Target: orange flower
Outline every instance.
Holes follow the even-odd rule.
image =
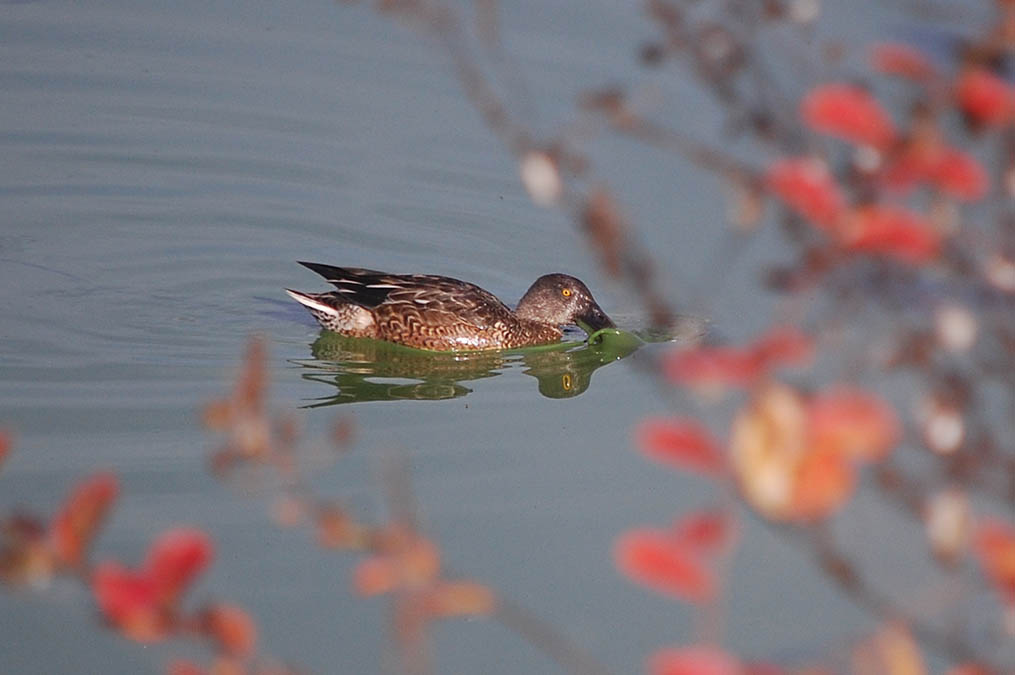
[[[832,83],[816,87],[807,94],[801,104],[801,116],[804,122],[813,129],[854,143],[884,148],[892,144],[896,137],[895,127],[889,115],[869,92],[858,86],[844,83]]]
[[[817,394],[809,400],[785,385],[772,384],[759,391],[749,405],[739,412],[734,422],[730,452],[732,467],[747,501],[764,516],[777,520],[816,520],[829,516],[845,504],[855,487],[855,462],[882,459],[894,445],[898,436],[898,423],[891,408],[875,397],[855,389],[839,388]]]
[[[783,158],[772,163],[766,171],[765,180],[768,189],[799,215],[818,227],[827,228],[832,227],[845,210],[845,199],[834,177],[823,160],[812,157]]]
[[[678,468],[714,476],[722,472],[725,465],[725,460],[717,444],[704,426],[692,419],[678,418],[674,419],[658,418],[649,418],[641,422],[636,431],[636,437],[639,449],[649,458]]]

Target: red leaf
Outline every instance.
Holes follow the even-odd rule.
[[[803,365],[809,363],[813,357],[814,349],[813,341],[810,337],[793,327],[778,327],[769,330],[754,343],[751,350],[758,361],[766,366],[787,365]]]
[[[845,210],[845,200],[835,180],[824,161],[813,157],[779,159],[768,167],[765,178],[768,189],[781,199],[788,207],[813,224],[825,228],[833,226]]]
[[[671,380],[681,384],[696,386],[748,386],[754,383],[763,372],[762,365],[752,352],[730,347],[699,347],[693,349],[681,350],[666,357],[664,364],[664,371]]]
[[[742,675],[741,665],[737,659],[724,651],[717,648],[696,645],[682,648],[670,648],[657,651],[650,657],[647,670],[652,675]]]
[[[356,566],[353,573],[353,587],[356,592],[362,595],[369,596],[391,592],[396,588],[400,580],[397,567],[389,556],[373,556],[361,560]]]
[[[1,466],[9,453],[12,446],[12,442],[10,433],[4,430],[0,430],[0,464]]]
[[[175,659],[168,664],[167,669],[168,675],[208,675],[208,671],[202,667],[195,663],[187,660]]]
[[[858,209],[850,219],[849,227],[839,234],[843,244],[850,250],[888,255],[907,263],[916,264],[927,262],[937,257],[941,247],[941,235],[919,215],[899,207],[875,204]]]
[[[1006,123],[1011,118],[1013,98],[1012,91],[1006,82],[984,68],[974,67],[966,70],[960,75],[955,87],[955,94],[957,103],[964,113],[978,123],[989,126],[998,126]]]
[[[731,543],[735,535],[734,527],[730,519],[726,514],[716,511],[699,511],[684,516],[674,524],[672,533],[675,540],[705,555],[715,554]]]
[[[615,542],[614,557],[618,569],[630,579],[661,593],[683,600],[698,603],[709,602],[714,598],[716,590],[716,580],[712,572],[706,567],[689,547],[678,544],[668,533],[652,529],[640,529],[626,532]]]
[[[116,476],[111,473],[98,473],[79,483],[54,518],[50,528],[50,542],[55,555],[63,565],[74,568],[82,566],[88,548],[98,531],[110,507],[118,496],[119,488]]]
[[[804,122],[813,129],[854,143],[883,148],[892,144],[896,135],[894,124],[888,114],[869,92],[857,86],[843,83],[833,83],[815,87],[801,102],[801,116]]]
[[[108,620],[130,638],[140,641],[155,641],[165,638],[169,631],[168,619],[160,608],[158,585],[146,574],[132,571],[115,562],[104,562],[97,567],[92,578],[93,592],[100,610]]]
[[[680,469],[699,472],[708,475],[718,475],[725,467],[725,460],[719,448],[706,428],[695,420],[682,418],[673,419],[659,418],[650,418],[642,421],[636,431],[636,437],[639,448],[649,458]]]
[[[884,43],[872,47],[870,57],[873,68],[882,74],[893,75],[916,81],[925,81],[935,76],[935,70],[929,59],[919,50],[911,46],[899,43]]]
[[[205,609],[201,614],[201,625],[203,632],[216,641],[223,652],[233,656],[243,657],[252,654],[255,648],[257,640],[257,626],[247,612],[236,606],[225,604],[215,604]]]
[[[947,148],[931,170],[930,178],[942,192],[964,201],[974,201],[983,198],[989,190],[990,182],[987,172],[978,162],[969,155],[959,150],[952,148]]]
[[[210,563],[214,554],[213,544],[208,535],[196,529],[179,528],[162,533],[149,549],[144,568],[145,572],[157,586],[162,601],[169,604],[174,603],[193,581]]]

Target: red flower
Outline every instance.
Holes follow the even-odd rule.
[[[11,437],[9,433],[3,430],[0,430],[0,466],[3,463],[10,451],[11,445]]]
[[[801,116],[804,122],[813,129],[854,143],[883,148],[892,144],[896,136],[894,124],[888,114],[869,92],[858,86],[842,83],[832,83],[819,86],[809,92],[801,104]]]
[[[105,562],[98,566],[92,578],[92,587],[100,610],[108,620],[130,638],[141,641],[153,641],[165,638],[172,632],[176,607],[179,597],[211,560],[213,553],[212,543],[205,533],[196,530],[182,528],[165,532],[151,546],[144,566],[139,570],[131,570],[116,562]]]
[[[935,70],[929,59],[919,50],[911,46],[899,43],[884,43],[872,47],[870,55],[872,65],[875,70],[886,75],[893,75],[917,81],[925,81],[935,76]]]
[[[615,542],[614,555],[618,569],[629,578],[656,591],[684,600],[697,603],[709,602],[714,598],[717,586],[715,575],[705,564],[695,548],[663,531],[645,528],[626,532]]]
[[[899,207],[875,204],[857,209],[850,219],[848,228],[842,231],[839,236],[840,241],[847,249],[864,252],[885,254],[911,264],[925,263],[936,258],[941,248],[941,235],[919,215]]]
[[[178,528],[164,533],[153,543],[148,552],[145,564],[145,572],[156,581],[163,601],[170,604],[175,603],[181,594],[210,563],[213,557],[213,545],[209,537],[201,531],[187,528]]]
[[[887,187],[906,192],[922,182],[930,183],[942,192],[962,201],[975,201],[985,196],[990,188],[990,180],[986,171],[979,162],[965,152],[952,147],[934,143],[931,147],[914,146],[907,149],[886,166],[880,177],[882,181]]]
[[[807,413],[810,444],[812,448],[827,450],[862,461],[876,461],[882,459],[893,449],[900,436],[900,424],[893,408],[886,402],[877,396],[856,388],[841,386],[818,393],[808,402]]]
[[[975,551],[987,577],[995,586],[1008,604],[1015,604],[1015,530],[1005,522],[995,519],[987,519],[979,525],[975,540]]]
[[[805,365],[811,361],[814,351],[813,341],[810,337],[793,327],[776,327],[763,334],[750,348],[757,360],[767,367],[779,365]]]
[[[781,365],[795,365],[807,363],[813,354],[813,346],[810,338],[794,328],[776,328],[763,335],[753,343],[740,348],[724,346],[716,347],[701,347],[678,351],[668,356],[664,362],[664,369],[667,376],[678,383],[697,387],[750,386],[772,369]]]
[[[647,670],[652,675],[742,675],[744,671],[738,659],[724,651],[713,647],[695,645],[681,648],[669,648],[657,651],[650,657]]]
[[[960,76],[955,86],[955,95],[958,106],[977,123],[989,126],[996,126],[1004,124],[1010,120],[1013,109],[1013,94],[1006,82],[992,73],[980,67],[966,69]]]
[[[677,541],[682,542],[702,554],[711,555],[719,553],[733,542],[737,534],[733,522],[729,516],[719,511],[697,511],[684,516],[674,523],[671,536]]]
[[[233,656],[242,657],[252,654],[256,646],[257,638],[257,628],[253,620],[246,611],[236,606],[225,604],[213,604],[202,611],[200,617],[201,627],[204,633],[213,638],[218,644],[222,651]]]
[[[803,157],[782,159],[772,163],[766,173],[766,183],[769,189],[799,215],[817,226],[825,228],[833,226],[845,209],[845,200],[835,180],[824,161],[817,158]]]
[[[97,567],[92,578],[92,587],[100,610],[104,616],[128,637],[140,641],[156,641],[164,638],[169,634],[170,619],[159,601],[159,589],[154,579],[144,572],[132,571],[115,562],[104,562]]]
[[[636,433],[638,445],[642,452],[651,459],[683,469],[716,476],[723,470],[725,460],[718,446],[704,426],[692,419],[677,419],[652,418],[641,421]]]
[[[941,191],[958,199],[966,201],[974,201],[983,198],[988,192],[990,185],[990,181],[986,171],[976,160],[966,153],[954,148],[947,148],[931,170],[931,181],[939,187]]]

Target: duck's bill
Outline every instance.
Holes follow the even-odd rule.
[[[589,334],[605,328],[615,328],[615,324],[602,310],[598,305],[593,304],[586,312],[576,318],[576,323]]]

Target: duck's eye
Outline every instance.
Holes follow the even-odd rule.
[[[569,297],[573,294],[572,293],[571,289],[567,288],[562,288],[561,292],[564,297]]]

